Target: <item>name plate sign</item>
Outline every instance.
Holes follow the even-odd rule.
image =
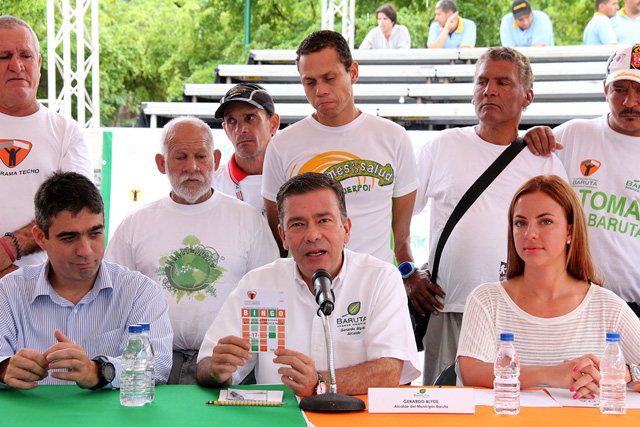
[[[475,414],[475,408],[473,392],[473,388],[368,388],[368,413],[432,413]]]

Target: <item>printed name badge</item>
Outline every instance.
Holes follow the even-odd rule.
[[[473,392],[473,388],[368,388],[368,413],[438,413],[461,414],[475,414],[475,408]]]
[[[287,299],[287,291],[283,290],[264,289],[260,290],[246,290],[241,301],[242,337],[250,342],[251,347],[250,352],[273,352],[277,348],[285,348],[285,334]]]

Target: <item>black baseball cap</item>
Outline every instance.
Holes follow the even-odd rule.
[[[532,13],[532,8],[527,0],[515,0],[512,5],[511,9],[515,19],[517,19],[524,15],[528,15]]]
[[[237,101],[246,102],[256,107],[264,110],[270,115],[274,114],[275,110],[273,99],[263,87],[257,84],[249,83],[240,83],[229,90],[220,101],[220,105],[215,114],[215,118],[220,119],[224,118],[224,109],[229,103]]]

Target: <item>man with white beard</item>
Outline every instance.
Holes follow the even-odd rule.
[[[173,365],[168,384],[195,384],[195,373],[198,351],[205,333],[215,318],[226,297],[248,271],[278,259],[278,249],[268,226],[258,211],[247,204],[214,190],[211,186],[212,175],[219,165],[220,151],[214,149],[212,134],[207,124],[194,117],[177,117],[165,125],[161,137],[161,154],[157,154],[155,159],[159,171],[168,176],[172,190],[169,196],[149,204],[129,215],[120,225],[109,243],[105,258],[139,271],[155,280],[162,286],[169,305],[170,318],[174,332]]]

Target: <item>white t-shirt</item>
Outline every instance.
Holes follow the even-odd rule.
[[[334,368],[340,369],[385,357],[395,358],[404,361],[400,384],[408,383],[419,376],[418,357],[409,317],[407,299],[401,277],[396,268],[369,255],[355,253],[345,249],[344,263],[339,273],[333,280],[332,289],[335,295],[335,309],[329,318],[334,350]],[[244,293],[250,290],[271,289],[284,290],[288,293],[285,325],[285,347],[310,356],[314,361],[317,370],[327,370],[327,355],[325,337],[321,318],[316,314],[318,307],[313,295],[302,278],[292,258],[279,260],[249,273],[243,278],[224,304],[220,315],[208,330],[199,353],[198,361],[210,356],[219,339],[229,335],[241,336],[241,305]],[[279,365],[273,363],[274,353],[257,353],[233,374],[233,384],[238,384],[255,366],[257,384],[280,383]]]
[[[324,126],[310,116],[292,125],[275,135],[267,148],[263,170],[263,195],[267,200],[275,201],[278,190],[290,177],[306,172],[318,172],[326,174],[341,182],[344,188],[348,215],[352,221],[351,238],[346,248],[356,252],[367,253],[391,263],[394,255],[391,243],[392,198],[402,197],[416,190],[418,184],[415,160],[410,139],[404,128],[386,119],[362,113],[355,120],[341,127]]]
[[[59,170],[77,172],[86,176],[93,182],[93,168],[89,148],[82,130],[76,122],[51,111],[41,105],[39,110],[30,116],[22,117],[10,116],[0,113],[0,185],[4,202],[0,205],[0,236],[23,227],[34,219],[34,196],[41,183],[54,172]],[[24,257],[13,264],[20,266],[40,264],[46,260],[46,253],[42,251]]]
[[[614,292],[627,302],[640,302],[640,137],[628,136],[611,130],[606,115],[592,120],[572,120],[554,129],[555,136],[566,148],[557,152],[567,171],[569,181],[581,200],[584,208],[589,232],[590,248],[596,262],[603,273],[604,286]]]
[[[199,349],[205,333],[214,320],[227,296],[235,287],[245,273],[278,258],[278,250],[267,224],[255,209],[216,190],[208,200],[194,205],[181,205],[167,197],[151,203],[132,213],[124,219],[114,234],[107,248],[105,259],[127,266],[132,270],[137,270],[157,281],[162,286],[169,305],[169,310],[174,336],[174,349],[183,350]]]
[[[465,301],[470,292],[480,283],[498,280],[506,270],[508,222],[508,207],[517,189],[530,178],[539,175],[556,174],[566,179],[566,174],[560,161],[554,155],[549,158],[535,156],[525,147],[471,206],[456,225],[446,243],[440,261],[437,282],[445,291],[447,295],[444,301],[444,312],[463,312]],[[446,129],[421,148],[417,155],[420,185],[416,198],[414,214],[421,212],[429,198],[433,199],[431,204],[429,265],[433,266],[436,247],[445,224],[464,193],[507,147],[489,143],[477,136],[473,127]]]
[[[411,49],[411,39],[409,31],[407,27],[399,24],[395,24],[392,29],[392,33],[388,39],[384,34],[379,26],[377,26],[371,29],[359,47],[359,49]]]
[[[611,292],[599,286],[592,284],[587,294],[579,306],[569,313],[562,316],[551,318],[542,318],[531,315],[523,310],[512,300],[499,282],[479,285],[469,296],[464,313],[458,347],[457,356],[468,356],[484,362],[494,362],[500,340],[500,333],[514,333],[514,345],[521,365],[555,365],[592,353],[601,358],[604,352],[607,332],[619,332],[621,337],[621,345],[626,362],[638,364],[640,360],[640,321],[629,307],[621,299]]]
[[[255,208],[264,216],[265,214],[264,201],[261,194],[262,180],[262,175],[248,175],[241,171],[235,163],[234,154],[229,162],[215,171],[212,178],[212,187],[217,190],[232,197],[242,200]]]

